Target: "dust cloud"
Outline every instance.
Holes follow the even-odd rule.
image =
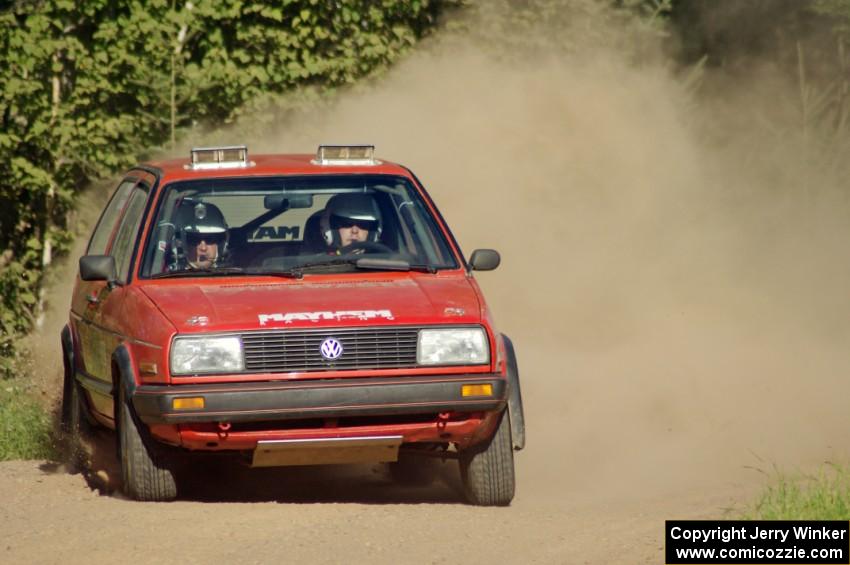
[[[74,284],[78,269],[78,259],[84,254],[90,236],[115,186],[111,180],[93,184],[78,198],[69,222],[69,229],[75,236],[70,252],[52,263],[47,271],[43,299],[43,311],[36,319],[36,328],[24,341],[25,352],[23,369],[32,376],[31,389],[38,392],[45,404],[51,406],[56,414],[61,400],[63,365],[60,336],[63,327],[67,324]]]
[[[727,87],[721,100],[698,99],[649,34],[589,9],[563,32],[571,39],[566,49],[540,49],[547,30],[528,37],[529,52],[522,52],[523,36],[511,35],[504,40],[518,51],[507,53],[481,37],[442,39],[406,61],[368,90],[346,93],[333,107],[282,122],[257,150],[309,151],[320,142],[371,142],[382,157],[404,163],[417,173],[439,205],[467,254],[479,247],[497,248],[504,258],[499,271],[478,274],[501,330],[512,336],[518,348],[528,418],[529,448],[518,456],[519,498],[562,505],[603,498],[669,496],[731,484],[760,484],[772,469],[808,470],[826,460],[842,460],[850,435],[850,418],[845,407],[848,367],[848,268],[843,249],[850,233],[844,220],[849,209],[833,181],[787,139],[778,139],[752,126],[771,104],[792,98],[794,85],[778,83],[764,72]],[[637,38],[631,50],[609,39],[618,34]],[[787,97],[754,95],[778,88],[791,93]]]
[[[697,98],[647,29],[604,12],[593,2],[569,2],[558,29],[528,26],[487,36],[472,20],[464,29],[438,37],[372,85],[342,93],[333,104],[315,105],[313,111],[246,116],[243,122],[213,135],[218,141],[247,142],[252,152],[312,152],[318,143],[374,142],[381,157],[410,166],[431,193],[466,253],[487,246],[502,252],[499,271],[477,274],[500,328],[517,344],[530,446],[517,456],[518,503],[573,505],[590,501],[677,495],[732,484],[757,485],[772,468],[808,470],[826,460],[841,460],[850,439],[848,317],[847,204],[828,177],[786,140],[748,129],[772,99],[749,96],[764,74],[728,85],[722,102]],[[558,49],[545,48],[563,37]]]

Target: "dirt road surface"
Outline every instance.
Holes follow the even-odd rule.
[[[577,356],[550,339],[537,346],[534,329],[519,332],[526,389],[529,447],[517,455],[518,495],[510,508],[475,508],[462,503],[456,465],[447,462],[437,483],[429,487],[406,489],[394,486],[381,466],[332,467],[253,470],[226,463],[202,462],[176,503],[135,503],[115,493],[121,483],[108,432],[95,435],[92,468],[88,476],[67,474],[61,466],[46,462],[9,462],[0,464],[0,552],[2,563],[108,563],[121,559],[136,563],[268,563],[278,561],[302,563],[662,563],[664,519],[728,518],[753,496],[775,465],[787,470],[807,470],[846,454],[849,424],[844,403],[846,355],[800,344],[789,352],[793,340],[772,343],[764,337],[736,333],[687,331],[676,321],[677,334],[654,335],[650,329],[635,345]],[[688,318],[687,311],[669,315]]]
[[[456,466],[447,462],[436,485],[405,490],[392,484],[381,466],[252,470],[224,463],[205,463],[177,502],[164,504],[130,502],[114,492],[121,476],[109,452],[111,435],[99,433],[94,440],[97,452],[90,475],[70,475],[54,463],[14,462],[0,464],[0,524],[0,554],[4,563],[107,563],[120,559],[140,563],[266,563],[283,560],[300,563],[486,563],[661,563],[664,519],[727,517],[749,499],[765,478],[752,466],[769,472],[772,464],[809,468],[840,453],[848,428],[838,399],[823,403],[819,393],[806,395],[803,385],[787,393],[777,391],[799,375],[814,372],[808,367],[760,367],[769,351],[759,350],[731,361],[712,361],[714,351],[737,347],[729,338],[667,356],[663,350],[631,349],[606,361],[596,354],[562,372],[551,359],[564,353],[527,347],[524,374],[533,375],[527,388],[530,446],[517,456],[518,495],[510,508],[484,509],[462,504]],[[712,382],[715,372],[728,375],[717,389],[697,381]],[[694,371],[698,376],[677,385],[673,382]],[[733,382],[759,375],[749,385]],[[668,342],[671,353],[681,344]]]
[[[604,32],[577,19],[576,27],[596,33],[583,51],[580,33],[566,34],[580,46],[559,55],[516,61],[460,41],[440,42],[409,60],[370,89],[345,94],[335,106],[305,115],[263,116],[212,136],[211,142],[245,142],[256,151],[305,151],[321,142],[370,141],[382,157],[408,164],[429,188],[467,254],[477,247],[494,247],[503,254],[500,270],[478,275],[499,325],[516,342],[525,397],[528,447],[516,456],[517,497],[509,508],[483,509],[462,504],[455,464],[446,463],[439,481],[428,488],[402,489],[391,484],[383,467],[306,468],[256,471],[206,460],[173,504],[136,503],[122,498],[109,434],[94,437],[91,471],[72,475],[50,461],[0,463],[0,563],[479,563],[661,563],[664,520],[732,516],[760,490],[774,471],[812,472],[826,462],[846,462],[850,441],[850,347],[850,287],[848,203],[830,192],[830,181],[772,138],[736,137],[706,140],[699,126],[709,119],[662,63],[637,65],[620,51],[605,50]],[[46,394],[58,392],[58,334],[67,311],[70,276],[59,277],[37,349]],[[743,106],[722,116],[739,124],[760,109]],[[819,191],[797,190],[800,178]]]

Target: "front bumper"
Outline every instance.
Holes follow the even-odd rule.
[[[166,424],[267,421],[312,418],[336,418],[352,416],[377,416],[448,412],[478,412],[501,411],[505,407],[507,390],[504,376],[496,374],[449,375],[373,378],[324,379],[307,380],[190,385],[140,385],[131,393],[132,403],[139,418],[147,424]],[[173,410],[174,398],[204,397],[204,409]],[[462,396],[461,387],[467,384],[491,384],[493,393],[489,396]]]

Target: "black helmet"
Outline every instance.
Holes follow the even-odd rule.
[[[228,228],[222,212],[216,205],[187,199],[180,203],[176,216],[175,225],[184,255],[191,245],[197,245],[202,239],[208,242],[216,242],[219,246],[219,253],[217,259],[221,258],[227,250],[228,234]]]
[[[223,237],[227,232],[227,225],[223,215],[219,208],[215,205],[210,203],[199,202],[192,200],[183,200],[178,211],[176,222],[177,229],[186,233],[199,234],[217,234]]]
[[[340,245],[338,229],[355,225],[369,232],[367,242],[378,242],[382,229],[380,212],[372,196],[364,193],[337,194],[329,200],[321,217],[321,226],[323,237],[327,245]]]

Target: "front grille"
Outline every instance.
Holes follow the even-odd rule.
[[[381,327],[377,328],[352,328],[301,330],[261,331],[241,334],[245,358],[245,372],[251,373],[268,372],[302,372],[416,367],[418,333],[419,327]],[[325,359],[321,352],[321,345],[328,338],[336,339],[342,346],[343,352],[339,358],[332,360]]]

